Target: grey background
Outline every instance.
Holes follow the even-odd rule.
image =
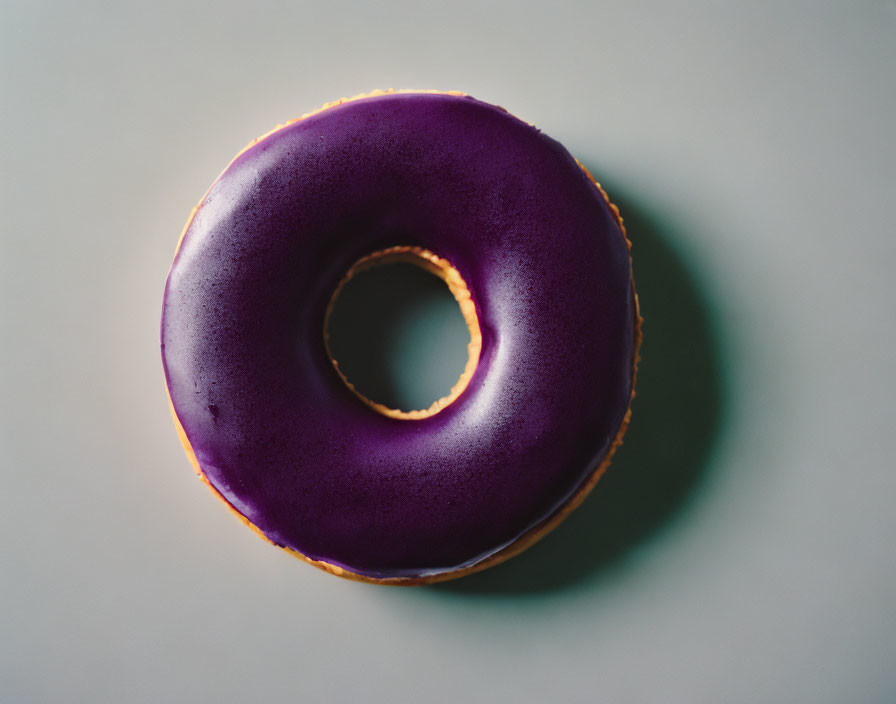
[[[0,701],[327,701],[886,702],[896,697],[894,515],[894,233],[896,10],[893,3],[471,3],[47,3],[6,1],[0,11],[2,182],[0,459]],[[642,392],[619,464],[570,522],[517,561],[452,586],[399,590],[338,581],[266,545],[233,518],[192,475],[168,416],[157,344],[162,285],[179,231],[190,209],[231,156],[254,136],[336,97],[389,86],[458,89],[504,106],[553,135],[596,172],[628,210],[647,321]]]

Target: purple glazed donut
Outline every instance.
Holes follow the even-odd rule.
[[[559,143],[500,108],[454,92],[377,92],[325,106],[254,141],[232,161],[191,214],[180,240],[165,288],[161,327],[161,350],[171,408],[180,437],[198,474],[251,527],[273,543],[334,574],[376,583],[413,584],[443,580],[476,571],[516,554],[554,527],[581,501],[605,469],[627,426],[640,338],[640,322],[627,240],[618,213],[593,179]],[[329,355],[324,333],[330,306],[347,278],[365,267],[397,258],[412,260],[443,277],[459,301],[471,332],[470,363],[450,395],[423,412],[392,411],[353,392]]]

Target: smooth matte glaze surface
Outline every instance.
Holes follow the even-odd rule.
[[[563,146],[503,110],[468,97],[440,94],[392,94],[346,102],[287,126],[241,153],[212,186],[186,231],[166,284],[162,321],[162,357],[172,404],[205,476],[224,498],[274,543],[372,578],[414,577],[446,572],[484,560],[546,520],[571,499],[599,466],[623,421],[631,396],[636,315],[627,242],[606,201]],[[450,261],[471,289],[483,336],[481,360],[468,387],[455,402],[431,418],[415,421],[388,419],[365,406],[343,384],[327,358],[322,338],[324,309],[340,277],[360,256],[395,245],[421,246]]]

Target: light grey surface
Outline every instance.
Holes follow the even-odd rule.
[[[894,381],[894,238],[896,10],[893,3],[615,3],[368,3],[46,3],[17,1],[0,9],[2,157],[0,161],[2,385],[0,389],[0,699],[11,702],[322,701],[888,702],[896,697],[893,648],[896,625]],[[504,106],[553,135],[630,200],[651,213],[714,317],[725,409],[700,476],[672,516],[609,563],[556,588],[529,591],[480,580],[471,588],[391,590],[334,579],[266,545],[237,522],[198,482],[185,460],[167,411],[158,350],[159,299],[174,244],[188,212],[230,157],[251,138],[328,100],[384,86],[459,89]],[[549,558],[565,538],[553,536],[537,547]],[[561,574],[572,565],[541,560]]]

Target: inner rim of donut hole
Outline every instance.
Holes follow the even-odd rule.
[[[325,312],[323,336],[328,358],[344,383],[361,401],[379,413],[392,418],[407,420],[417,420],[433,416],[456,400],[463,392],[469,383],[478,364],[482,343],[482,338],[478,319],[468,287],[459,273],[448,261],[421,247],[409,246],[396,246],[366,255],[352,265],[336,287]],[[462,373],[447,395],[443,396],[424,409],[408,410],[393,408],[361,393],[345,375],[333,353],[330,327],[331,317],[341,294],[347,283],[358,274],[373,268],[391,264],[411,264],[442,279],[458,304],[470,336],[467,348],[468,357]]]

